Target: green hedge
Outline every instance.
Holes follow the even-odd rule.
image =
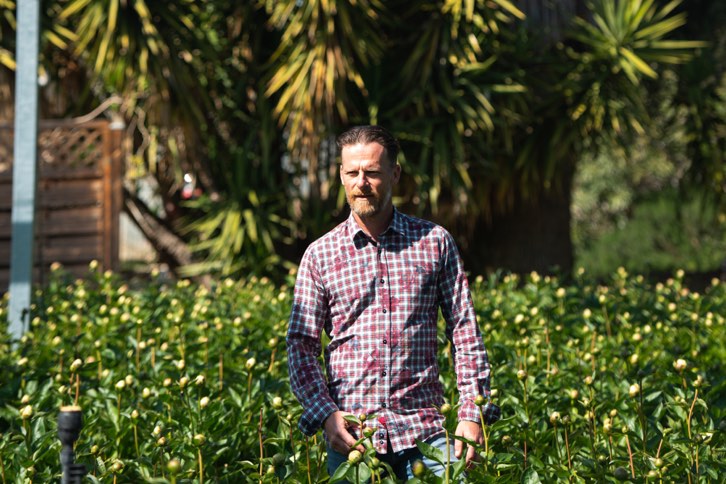
[[[84,426],[76,446],[76,461],[86,464],[93,482],[319,482],[327,479],[322,434],[306,440],[295,427],[301,410],[289,389],[284,340],[295,274],[282,286],[253,277],[243,281],[223,280],[208,289],[186,281],[164,283],[154,276],[142,289],[131,289],[115,275],[91,269],[84,280],[69,280],[59,268],[45,290],[37,293],[31,328],[13,350],[9,347],[6,328],[0,360],[0,466],[2,482],[50,482],[59,480],[60,468],[56,421],[60,406],[77,403],[83,410]],[[486,429],[488,454],[481,447],[481,462],[467,474],[471,482],[593,481],[657,478],[682,482],[715,482],[726,473],[724,446],[726,395],[723,363],[726,358],[726,284],[716,281],[701,295],[682,286],[682,273],[656,287],[620,269],[604,286],[589,282],[584,274],[565,286],[556,279],[533,274],[524,279],[511,275],[472,280],[474,302],[493,366],[494,399],[503,409],[503,420]],[[455,406],[456,393],[449,348],[442,331],[440,361],[447,397]],[[370,456],[364,456],[357,468],[362,476],[370,475]],[[7,296],[0,305],[0,325],[7,326]],[[464,479],[452,469],[451,481]]]

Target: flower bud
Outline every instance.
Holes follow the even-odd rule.
[[[180,471],[181,465],[179,460],[175,458],[173,458],[168,461],[167,465],[167,469],[170,474],[175,475]]]
[[[180,389],[184,389],[189,383],[190,379],[188,378],[190,377],[184,376],[179,379],[179,383]]]
[[[30,397],[28,394],[24,394],[22,398],[21,399],[21,404],[25,405],[29,403],[30,401]]]
[[[157,439],[156,444],[158,447],[162,447],[166,445],[167,442],[165,437],[163,436],[162,436]]]
[[[606,418],[604,419],[603,428],[603,432],[607,435],[611,434],[612,432],[612,419],[610,418]]]
[[[629,386],[629,394],[631,398],[633,398],[637,396],[640,392],[640,388],[639,384],[636,383]]]
[[[517,372],[517,379],[521,380],[525,380],[526,379],[528,375],[526,371],[524,370],[520,370],[518,371]]]
[[[246,361],[245,366],[248,371],[253,369],[256,363],[256,362],[255,358],[251,357]]]
[[[674,361],[673,365],[676,371],[680,373],[681,372],[686,369],[687,365],[687,362],[683,359],[676,359],[678,360]]]
[[[184,359],[180,360],[175,363],[176,368],[180,371],[184,370],[186,366],[185,361]]]
[[[134,420],[138,419],[139,415],[139,414],[138,410],[134,409],[131,413],[130,417]]]
[[[75,372],[82,366],[83,362],[79,357],[72,362],[70,366],[70,370],[71,372]]]
[[[273,397],[273,398],[271,403],[273,408],[278,409],[280,409],[282,406],[282,398],[278,396]]]
[[[194,444],[198,446],[203,446],[206,441],[206,437],[202,434],[198,434],[194,435],[193,440]]]
[[[360,462],[362,459],[362,454],[360,451],[356,450],[352,450],[348,455],[348,462],[352,464],[356,464]]]
[[[440,413],[443,415],[447,415],[451,412],[452,408],[450,404],[446,403],[444,403],[440,408]]]
[[[33,408],[31,405],[27,405],[21,409],[20,413],[21,419],[26,420],[32,417],[33,413]]]
[[[200,386],[204,385],[205,381],[205,376],[200,374],[196,377],[194,382],[196,386]]]
[[[549,419],[551,424],[556,425],[556,424],[560,419],[561,417],[559,412],[555,411],[550,414]]]
[[[145,387],[142,391],[142,398],[144,399],[148,399],[151,395],[151,391],[149,388]]]
[[[486,403],[486,399],[481,395],[477,395],[475,399],[474,400],[475,405],[479,406],[480,407]]]
[[[124,389],[126,385],[126,384],[125,380],[119,380],[115,385],[116,390],[120,391]]]
[[[209,397],[205,396],[200,399],[199,404],[202,409],[207,407],[210,401]]]
[[[124,465],[122,461],[120,460],[116,460],[111,467],[112,472],[115,473],[119,473],[123,471]]]

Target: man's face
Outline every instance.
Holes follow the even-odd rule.
[[[370,218],[387,211],[391,206],[392,188],[399,181],[401,167],[397,164],[393,167],[387,158],[384,147],[378,143],[374,142],[366,144],[356,144],[343,147],[341,154],[342,160],[340,175],[345,191],[348,203],[352,211],[361,218]]]

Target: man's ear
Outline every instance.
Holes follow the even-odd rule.
[[[401,172],[401,167],[399,163],[396,163],[395,167],[394,168],[394,184],[397,184],[400,178]]]

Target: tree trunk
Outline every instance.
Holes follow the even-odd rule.
[[[511,209],[497,212],[489,219],[481,217],[475,220],[468,239],[469,243],[461,248],[467,270],[474,274],[484,274],[499,269],[520,273],[536,271],[542,274],[555,274],[567,275],[571,272],[573,265],[573,246],[571,236],[571,220],[570,209],[572,185],[574,172],[574,163],[570,163],[567,167],[563,167],[558,189],[544,190],[531,201],[518,196]]]

